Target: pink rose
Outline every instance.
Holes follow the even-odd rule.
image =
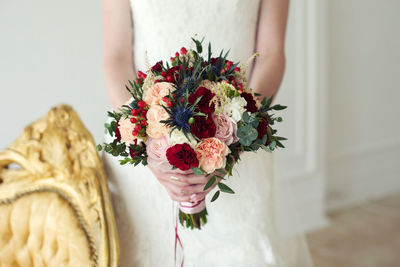
[[[225,167],[226,161],[226,157],[230,151],[226,144],[214,137],[204,139],[199,143],[195,147],[195,151],[199,162],[199,166],[208,173],[211,173],[218,169]]]
[[[164,96],[168,95],[170,91],[174,91],[175,89],[172,83],[164,82],[160,82],[155,84],[144,92],[143,99],[147,104],[152,105],[159,104]]]
[[[169,118],[168,114],[164,108],[158,105],[154,105],[150,107],[150,108],[147,112],[146,116],[148,125],[146,131],[147,135],[153,138],[160,138],[165,135],[169,134],[169,128],[165,124],[160,122],[161,120],[165,120]]]
[[[156,139],[157,138],[152,138],[150,137],[146,142],[146,149],[148,157],[148,162],[159,163],[168,162],[166,155],[166,151],[169,147],[167,139],[164,135],[163,137]]]
[[[213,113],[212,118],[216,126],[216,130],[215,137],[217,138],[229,146],[229,145],[238,141],[239,140],[237,136],[236,137],[237,127],[236,123],[231,120],[228,116],[223,113],[222,113],[218,115],[214,114]]]
[[[121,137],[121,141],[127,144],[134,144],[136,137],[133,136],[132,133],[135,127],[135,124],[131,123],[130,118],[131,117],[129,117],[125,119],[121,119],[119,122],[119,129]]]

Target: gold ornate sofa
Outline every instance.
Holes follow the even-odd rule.
[[[32,266],[77,266],[117,266],[119,250],[114,218],[104,171],[92,137],[72,108],[63,104],[50,110],[47,116],[28,126],[17,140],[7,149],[0,153],[0,267],[17,266],[27,267]]]

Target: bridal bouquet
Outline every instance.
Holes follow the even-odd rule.
[[[271,105],[272,98],[259,100],[259,95],[251,91],[246,81],[246,66],[227,60],[228,53],[221,52],[218,57],[212,57],[210,43],[206,57],[202,56],[203,51],[202,42],[193,38],[195,49],[182,48],[170,59],[170,63],[158,62],[144,73],[138,70],[138,78],[126,87],[132,96],[129,102],[121,107],[119,112],[108,112],[108,116],[112,118],[112,122],[105,125],[107,132],[114,138],[113,142],[98,145],[98,149],[122,158],[120,164],[146,164],[162,165],[180,172],[210,177],[203,190],[207,190],[216,184],[218,188],[210,201],[215,201],[221,193],[235,193],[224,181],[232,174],[233,165],[240,160],[240,152],[263,150],[271,152],[278,147],[284,147],[281,141],[286,139],[276,135],[277,131],[272,128],[275,122],[280,122],[283,118],[274,116],[273,111],[287,108],[280,105]],[[207,212],[204,199],[196,203],[188,202],[180,203],[179,219],[181,224],[189,228],[199,228],[207,222]]]

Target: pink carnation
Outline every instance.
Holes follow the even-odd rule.
[[[150,105],[159,104],[164,96],[168,95],[170,91],[174,91],[175,89],[172,83],[164,82],[160,82],[155,84],[144,92],[143,99],[146,103]]]
[[[125,119],[121,119],[119,122],[119,126],[118,126],[120,133],[121,137],[121,141],[127,144],[134,144],[136,137],[133,136],[132,133],[135,127],[135,124],[131,123],[130,118],[131,117],[129,117]]]
[[[212,137],[204,139],[199,143],[195,147],[195,151],[199,162],[199,166],[208,173],[211,173],[218,169],[225,167],[226,161],[226,157],[229,153],[229,149],[226,144],[216,138]]]
[[[237,136],[236,135],[237,130],[237,126],[235,122],[234,122],[226,115],[222,113],[218,115],[214,114],[213,113],[212,118],[216,126],[216,130],[215,137],[217,138],[229,146],[229,145],[238,141],[239,140]]]

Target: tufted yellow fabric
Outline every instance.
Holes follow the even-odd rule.
[[[52,266],[56,267],[63,266],[93,266],[89,242],[84,231],[81,227],[74,211],[68,202],[57,194],[53,192],[43,192],[23,196],[8,204],[0,205],[0,212],[1,216],[0,225],[0,266]]]
[[[118,266],[119,249],[113,212],[104,170],[91,135],[84,126],[76,113],[70,106],[61,105],[51,109],[46,116],[26,127],[20,137],[4,151],[0,153],[0,267],[114,267]]]

